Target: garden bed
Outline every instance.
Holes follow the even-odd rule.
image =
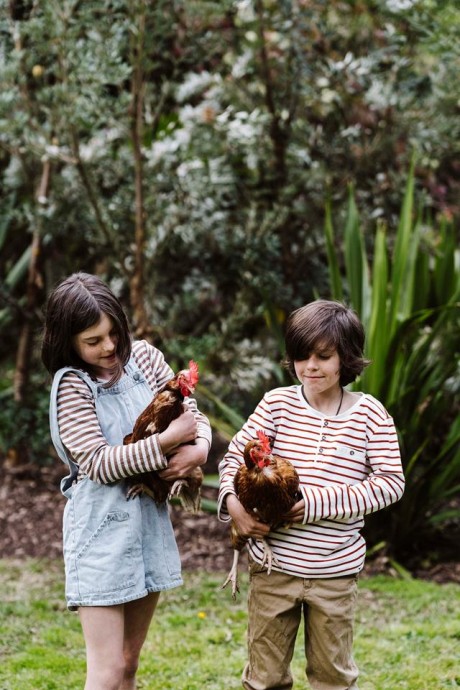
[[[0,558],[24,558],[28,557],[58,559],[62,557],[61,534],[61,525],[65,499],[59,492],[59,482],[64,473],[62,466],[47,467],[22,467],[7,470],[2,466],[0,477]],[[186,514],[180,507],[172,506],[170,510],[184,569],[189,570],[205,570],[209,572],[224,572],[230,569],[232,558],[228,526],[218,521],[216,515],[204,512],[197,515]],[[460,582],[460,563],[448,561],[418,569],[412,574],[417,577],[438,582]],[[384,573],[398,575],[384,556],[367,561],[365,574]],[[240,567],[245,567],[246,559],[242,557]]]

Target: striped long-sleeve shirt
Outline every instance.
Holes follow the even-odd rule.
[[[79,465],[78,479],[87,474],[93,481],[104,484],[113,482],[128,476],[154,470],[164,469],[167,465],[167,460],[162,453],[157,434],[132,444],[115,446],[109,445],[101,430],[96,411],[95,401],[89,387],[77,374],[70,372],[63,376],[59,386],[57,399],[58,411],[58,422],[61,439],[75,462]],[[174,376],[174,372],[165,361],[162,353],[145,341],[135,341],[132,347],[132,354],[137,365],[144,375],[154,395]],[[186,404],[194,413],[197,419],[198,435],[211,443],[211,432],[209,422],[198,410],[194,399],[186,398]]]
[[[400,499],[404,490],[404,480],[396,431],[393,421],[379,401],[367,394],[361,394],[352,407],[337,416],[327,416],[311,407],[302,396],[300,385],[274,389],[266,394],[246,423],[231,441],[228,451],[220,464],[219,516],[222,521],[230,519],[226,507],[225,496],[230,493],[235,494],[233,483],[235,474],[243,460],[243,449],[248,440],[256,438],[256,431],[261,428],[272,439],[273,453],[291,461],[299,475],[301,493],[306,505],[303,523],[294,523],[289,527],[270,531],[268,539],[279,565],[273,568],[286,573],[303,577],[331,577],[357,573],[363,568],[365,555],[365,542],[360,533],[364,523],[364,516],[386,507]],[[263,548],[260,541],[249,540],[249,552],[253,559],[260,563],[263,556]]]

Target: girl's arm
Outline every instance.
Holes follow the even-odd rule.
[[[178,446],[176,450],[172,449],[172,455],[168,450],[164,451],[169,456],[167,467],[159,474],[163,479],[168,480],[180,479],[189,475],[192,470],[206,463],[212,440],[212,434],[209,421],[198,409],[194,398],[187,397],[184,401],[185,406],[194,416],[196,423],[196,439],[194,444]],[[174,374],[171,368],[166,362],[161,352],[145,341],[133,343],[133,355],[146,377],[153,390],[161,390]]]
[[[98,420],[94,398],[86,383],[75,374],[70,373],[64,376],[59,387],[58,396],[58,421],[61,439],[67,450],[82,472],[98,483],[111,483],[125,477],[153,470],[160,470],[167,466],[167,460],[162,449],[160,435],[155,434],[134,444],[110,446],[103,434]],[[171,437],[168,443],[172,446],[174,441]]]
[[[58,394],[58,420],[61,438],[69,453],[82,471],[93,480],[100,483],[111,483],[125,477],[155,470],[161,470],[169,467],[166,455],[171,453],[182,443],[194,440],[196,434],[201,439],[198,444],[200,451],[200,457],[188,458],[188,467],[195,467],[205,462],[211,441],[211,430],[208,420],[197,409],[194,399],[187,399],[187,406],[190,411],[173,421],[166,431],[161,434],[154,434],[148,438],[133,444],[113,446],[109,445],[101,430],[96,411],[94,399],[87,385],[77,375],[69,374],[62,379]],[[144,341],[133,343],[133,355],[153,391],[159,391],[174,375],[172,369],[167,365],[161,352]]]
[[[174,480],[186,477],[196,468],[202,465],[206,462],[209,451],[209,444],[206,439],[201,438],[197,438],[193,444],[181,445],[176,449],[168,459],[168,464],[167,468],[159,472],[160,477],[166,480]]]
[[[174,372],[166,362],[161,351],[144,341],[137,341],[133,343],[132,353],[137,364],[144,374],[152,390],[157,391],[161,390],[170,379],[174,376]],[[196,402],[194,398],[186,398],[184,402],[188,408],[192,411],[196,419],[197,425],[197,438],[201,438],[206,440],[208,445],[208,452],[211,445],[212,436],[211,429],[208,419],[198,410]]]
[[[58,423],[62,441],[71,457],[79,465],[80,471],[88,475],[92,480],[102,484],[109,484],[129,476],[164,469],[169,464],[164,454],[172,452],[179,444],[191,441],[195,438],[197,426],[196,420],[192,412],[187,412],[171,423],[166,431],[161,434],[155,434],[133,444],[111,446],[102,432],[97,415],[95,401],[86,383],[75,374],[70,373],[63,377],[58,392]]]

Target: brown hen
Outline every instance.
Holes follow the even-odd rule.
[[[244,508],[248,513],[256,513],[260,519],[274,529],[286,522],[284,518],[286,514],[299,499],[299,477],[293,465],[289,461],[272,454],[269,438],[261,431],[257,431],[258,440],[251,440],[246,444],[243,455],[244,461],[236,473],[234,480],[234,486],[237,497]],[[232,520],[231,527],[231,542],[234,549],[233,565],[223,587],[231,581],[233,599],[239,590],[238,583],[238,564],[239,554],[249,539],[240,534]],[[277,563],[268,542],[263,540],[264,552],[262,566],[267,566],[267,573],[271,572],[272,565]]]
[[[198,379],[198,365],[193,361],[189,361],[189,369],[181,371],[168,382],[139,416],[131,433],[124,438],[125,445],[148,437],[155,433],[161,433],[169,426],[172,421],[180,416],[184,410],[183,402],[185,397],[193,393]],[[172,496],[178,496],[184,509],[194,513],[200,509],[201,489],[203,474],[201,468],[195,468],[192,474],[183,479],[172,482],[163,479],[154,471],[135,475],[126,478],[126,482],[129,486],[127,497],[132,498],[142,493],[146,493],[158,503],[162,503]]]

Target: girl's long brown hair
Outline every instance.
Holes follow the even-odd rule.
[[[50,295],[47,304],[45,323],[41,354],[43,363],[52,376],[62,367],[70,366],[82,369],[93,375],[92,368],[79,357],[73,348],[72,340],[75,335],[97,324],[104,313],[112,320],[118,338],[117,353],[119,364],[107,386],[112,385],[121,377],[124,366],[129,359],[131,351],[131,337],[128,322],[120,302],[107,285],[98,276],[80,272],[70,276],[57,285]]]

